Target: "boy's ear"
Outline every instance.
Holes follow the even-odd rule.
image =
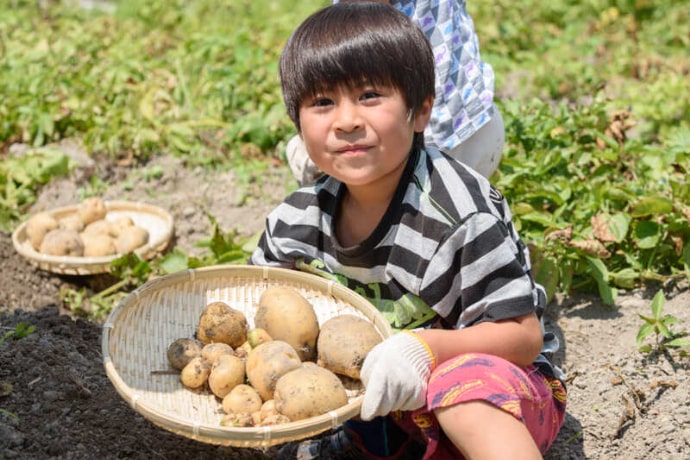
[[[414,121],[414,132],[423,132],[430,118],[433,105],[434,97],[430,95],[422,104],[415,113],[413,123]]]

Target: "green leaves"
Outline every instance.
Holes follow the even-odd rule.
[[[640,327],[636,339],[638,349],[643,352],[650,352],[654,349],[651,345],[643,343],[649,336],[654,334],[656,339],[655,343],[656,349],[690,347],[690,339],[687,338],[688,334],[686,331],[676,332],[672,331],[672,326],[680,322],[675,316],[663,313],[663,309],[665,302],[665,298],[662,291],[658,291],[653,300],[651,306],[651,310],[652,316],[637,315],[645,322]]]
[[[25,322],[21,322],[16,325],[14,329],[8,331],[1,335],[0,336],[0,346],[7,341],[12,339],[16,340],[21,339],[35,332],[36,327]]]
[[[6,161],[0,161],[0,229],[10,231],[22,216],[24,211],[35,201],[37,190],[53,178],[65,176],[70,172],[71,164],[68,157],[63,153],[57,150],[49,148],[28,150],[25,154],[10,156]]]
[[[521,106],[508,101],[502,109],[506,121],[508,145],[499,172],[492,179],[510,200],[517,227],[523,237],[531,246],[540,248],[539,257],[534,262],[534,274],[550,273],[540,281],[549,283],[549,289],[566,292],[573,288],[598,292],[606,303],[614,303],[617,288],[630,289],[651,280],[665,282],[687,277],[683,253],[690,244],[690,209],[688,205],[687,178],[690,171],[682,167],[690,156],[690,152],[669,155],[663,148],[644,145],[638,140],[629,140],[622,130],[634,126],[625,112],[615,111],[609,116],[606,102],[597,100],[586,106],[572,105],[566,110],[548,108],[548,103],[534,100]],[[615,133],[615,146],[597,141],[604,132]]]

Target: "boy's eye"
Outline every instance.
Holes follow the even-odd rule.
[[[324,107],[332,104],[333,102],[331,99],[323,97],[319,98],[317,98],[312,101],[312,106],[317,107]]]
[[[362,94],[361,99],[363,99],[363,100],[376,98],[380,96],[380,93],[372,90],[371,91],[367,91]]]

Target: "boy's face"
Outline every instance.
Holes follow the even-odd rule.
[[[336,87],[302,103],[299,111],[301,134],[312,161],[324,172],[349,185],[370,185],[403,170],[412,145],[414,133],[423,131],[429,119],[433,98],[429,99],[412,118],[400,92],[395,87],[364,85],[356,89],[345,87]]]

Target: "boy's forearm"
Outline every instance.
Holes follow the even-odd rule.
[[[543,342],[540,323],[535,314],[531,313],[517,318],[495,322],[487,322],[459,330],[451,330],[431,329],[418,331],[419,336],[427,343],[434,354],[438,364],[464,353],[485,353],[501,357],[519,366],[526,366],[532,364],[540,352]]]

